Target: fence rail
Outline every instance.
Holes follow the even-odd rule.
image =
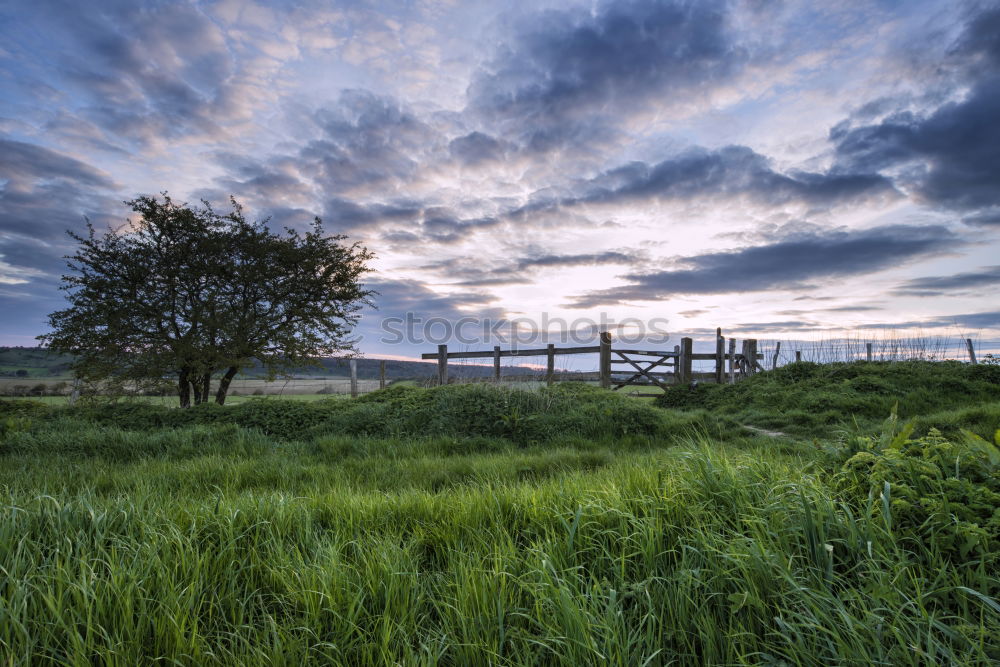
[[[613,347],[610,333],[602,332],[598,346],[557,347],[553,344],[538,348],[502,350],[500,346],[494,346],[493,350],[456,352],[448,350],[447,345],[439,345],[437,352],[422,354],[422,359],[438,361],[437,382],[445,385],[449,382],[448,361],[454,359],[476,359],[493,358],[494,381],[501,378],[501,358],[546,356],[545,383],[551,385],[556,379],[555,356],[586,354],[599,354],[599,368],[597,377],[602,387],[617,390],[627,386],[654,386],[664,389],[672,384],[682,384],[697,380],[719,382],[735,382],[762,369],[760,362],[765,356],[757,352],[757,339],[744,340],[740,353],[735,353],[735,340],[730,340],[729,352],[725,352],[725,340],[719,329],[717,333],[716,349],[715,353],[694,353],[692,338],[683,338],[673,350],[654,350]],[[696,372],[693,368],[694,361],[715,361],[713,372]],[[613,366],[625,366],[619,370]],[[652,396],[657,394],[638,394]]]

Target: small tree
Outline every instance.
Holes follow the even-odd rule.
[[[122,228],[99,235],[89,223],[85,237],[69,232],[80,246],[69,258],[70,274],[62,277],[70,306],[49,316],[51,333],[38,337],[53,350],[75,355],[74,370],[85,381],[156,385],[166,376],[175,376],[181,407],[208,401],[212,374],[222,374],[215,401],[223,405],[231,381],[240,369],[260,362],[270,374],[311,363],[318,357],[354,349],[350,335],[360,309],[374,293],[360,283],[372,254],[359,244],[343,244],[344,237],[325,234],[319,217],[304,235],[288,228],[282,233],[271,232],[266,221],[249,222],[234,198],[228,215],[217,214],[206,201],[202,209],[177,204],[164,192],[162,200],[144,196],[125,203],[142,217]]]

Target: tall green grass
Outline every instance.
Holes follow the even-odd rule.
[[[1000,409],[1000,366],[967,364],[954,362],[906,361],[902,362],[860,362],[821,364],[800,362],[755,375],[734,385],[701,384],[694,391],[686,386],[673,387],[656,401],[659,406],[681,410],[709,410],[736,420],[801,436],[831,437],[832,427],[858,423],[867,428],[875,428],[893,410],[904,418],[916,418],[953,411],[984,409],[994,414]],[[992,437],[996,418],[983,423],[970,425],[984,436]]]
[[[833,450],[753,438],[706,416],[661,413],[652,429],[620,429],[618,397],[590,393],[572,403],[602,426],[576,427],[576,416],[552,413],[571,406],[553,399],[471,393],[475,409],[460,403],[461,390],[377,396],[357,405],[379,405],[389,424],[423,423],[423,436],[388,428],[380,435],[355,434],[328,421],[307,425],[296,438],[215,418],[168,428],[145,425],[137,412],[103,419],[77,411],[9,410],[0,440],[0,656],[4,664],[296,664],[384,665],[951,664],[990,665],[1000,660],[1000,589],[990,503],[999,508],[1000,477],[986,447],[915,434],[894,421],[878,436],[859,434]],[[952,531],[948,505],[967,498],[977,498]],[[934,501],[922,510],[903,506],[909,487]],[[537,430],[527,438],[511,427],[512,401],[525,401],[514,422]],[[949,537],[975,534],[982,540],[970,547]]]

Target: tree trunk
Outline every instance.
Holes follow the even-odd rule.
[[[192,380],[190,380],[194,395],[194,403],[196,406],[208,401],[208,397],[211,375],[207,374],[197,375],[193,374]]]
[[[219,405],[224,405],[228,390],[232,380],[238,372],[239,369],[236,365],[228,368],[226,372],[220,381],[216,396],[216,403]]]
[[[188,408],[191,404],[189,373],[188,369],[182,368],[179,373],[178,384],[178,392],[181,408]]]

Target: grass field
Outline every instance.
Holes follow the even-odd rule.
[[[881,418],[825,420],[800,439],[763,437],[739,426],[740,419],[790,430],[802,419],[789,408],[748,407],[738,420],[704,409],[697,391],[682,408],[662,409],[578,384],[528,391],[485,385],[392,388],[356,400],[288,401],[270,399],[181,411],[147,404],[67,408],[26,401],[0,401],[0,654],[5,664],[318,664],[373,665],[959,664],[988,665],[1000,661],[1000,451],[984,437],[998,406],[990,382],[957,368],[935,411],[919,412],[885,370],[883,386],[857,384],[851,390],[896,400]],[[801,405],[830,388],[800,389]]]
[[[294,378],[269,381],[259,378],[242,378],[235,380],[230,387],[227,403],[234,401],[240,401],[252,396],[274,396],[290,398],[296,398],[304,396],[315,397],[350,393],[351,388],[350,379],[343,377],[320,377],[316,378]],[[0,395],[8,398],[67,399],[72,389],[72,378],[28,378],[0,378]],[[135,398],[171,405],[177,404],[177,396],[140,396]],[[361,394],[377,390],[379,386],[378,380],[358,380],[358,389]],[[213,393],[218,387],[215,381],[212,386]]]

